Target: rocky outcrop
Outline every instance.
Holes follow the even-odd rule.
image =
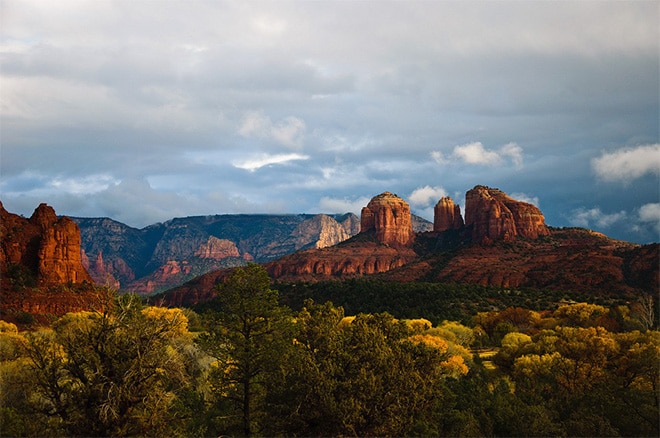
[[[496,240],[513,241],[517,236],[533,239],[550,234],[541,211],[534,205],[513,199],[499,189],[482,186],[477,186],[466,193],[465,216],[465,227],[471,227],[471,237],[474,242],[487,242]]]
[[[654,244],[642,246],[612,239],[589,230],[577,228],[550,229],[550,235],[543,239],[520,239],[510,242],[494,241],[489,245],[465,245],[448,252],[432,252],[391,273],[384,274],[389,278],[399,281],[425,281],[473,284],[503,288],[522,288],[527,287],[552,290],[581,292],[595,296],[606,294],[615,294],[635,296],[641,292],[658,295],[660,291],[660,245]],[[424,246],[425,241],[435,240],[437,236],[425,235],[418,238],[417,245]]]
[[[293,280],[304,281],[315,281],[359,276],[385,272],[403,266],[416,258],[417,254],[411,249],[407,247],[383,245],[379,242],[355,240],[329,248],[314,250],[308,250],[285,256],[280,259],[266,264],[265,267],[272,279],[283,281]]]
[[[330,216],[323,214],[319,214],[301,222],[295,228],[286,238],[281,241],[277,241],[266,247],[265,252],[286,254],[305,249],[330,247],[348,239],[352,236],[346,232],[346,227]]]
[[[37,286],[48,286],[69,283],[76,284],[94,282],[82,264],[80,231],[76,223],[67,217],[58,218],[53,208],[45,204],[40,204],[29,219],[7,212],[0,202],[0,217],[2,225],[0,229],[0,254],[1,270],[4,278],[10,268],[16,270],[15,266],[20,266],[24,273],[30,272]]]
[[[434,215],[433,232],[442,232],[448,230],[456,230],[461,229],[464,225],[460,210],[460,206],[454,203],[453,199],[450,197],[442,197],[434,207]]]
[[[397,246],[407,246],[411,244],[414,238],[410,209],[409,204],[397,196],[389,192],[385,192],[374,197],[361,212],[361,233],[374,232],[377,241],[385,244]]]
[[[116,270],[113,262],[110,261],[106,262],[103,257],[102,251],[99,252],[94,260],[90,261],[84,249],[81,252],[82,263],[85,268],[97,285],[105,286],[113,289],[118,290],[120,286],[120,281],[113,274]],[[120,259],[114,262],[120,261],[124,261]],[[129,268],[130,276],[132,273]]]
[[[239,251],[234,242],[226,239],[220,239],[214,236],[210,236],[207,241],[199,246],[193,254],[196,257],[204,259],[211,259],[218,260],[229,257],[240,257]]]
[[[355,214],[351,213],[347,213],[346,215],[340,216],[335,217],[335,219],[344,229],[346,233],[349,237],[356,235],[360,232],[360,219]]]
[[[38,316],[37,321],[47,322],[50,315],[63,315],[68,312],[100,310],[107,309],[111,302],[109,290],[94,287],[93,281],[85,269],[81,252],[81,241],[79,228],[72,220],[66,217],[58,218],[53,208],[45,204],[41,204],[29,219],[6,211],[0,202],[0,313],[3,319],[11,319],[23,312]]]
[[[302,249],[317,248],[332,245],[359,233],[359,218],[351,212],[343,215],[218,215],[177,218],[140,229],[133,228],[108,218],[74,218],[80,227],[83,244],[83,262],[97,284],[109,285],[123,291],[159,291],[177,286],[195,276],[214,270],[243,265],[249,261],[266,262]],[[180,269],[173,269],[173,262],[179,263]]]

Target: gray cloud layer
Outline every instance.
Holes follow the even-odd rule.
[[[28,215],[41,202],[49,202],[59,213],[80,216],[108,216],[139,227],[176,216],[238,212],[287,213],[357,210],[372,196],[388,189],[409,200],[414,211],[430,218],[434,195],[449,194],[462,204],[464,192],[477,184],[492,185],[538,203],[550,225],[591,227],[614,237],[641,242],[658,241],[660,152],[659,123],[659,5],[657,1],[587,2],[374,2],[94,1],[5,1],[1,3],[1,133],[0,196],[7,209]]]

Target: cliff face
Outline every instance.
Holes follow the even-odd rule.
[[[228,257],[240,257],[240,254],[234,242],[226,239],[219,239],[214,236],[210,236],[206,242],[201,244],[193,254],[196,257],[207,259],[220,259]]]
[[[333,278],[359,276],[385,272],[403,266],[416,258],[417,254],[411,248],[398,246],[387,246],[377,242],[361,241],[357,240],[344,243],[330,248],[314,250],[308,250],[285,256],[280,259],[266,264],[265,267],[271,277],[283,281],[295,280],[306,281],[328,280]]]
[[[360,233],[348,240],[331,247],[298,251],[264,265],[272,279],[280,281],[316,281],[333,280],[377,274],[382,278],[399,281],[421,281],[467,283],[509,288],[528,287],[577,291],[597,295],[605,291],[634,295],[640,292],[659,294],[660,277],[659,266],[660,248],[658,244],[644,246],[613,240],[601,234],[582,229],[549,229],[545,224],[543,216],[537,207],[513,199],[497,189],[477,186],[466,194],[466,224],[462,223],[459,207],[448,197],[437,203],[434,231],[412,234],[404,217],[410,218],[406,204],[399,198],[387,192],[374,198],[363,210]],[[213,288],[228,271],[216,271],[197,278],[157,297],[170,306],[203,301],[213,296]],[[411,234],[414,245],[402,245]]]
[[[0,202],[0,310],[5,318],[11,319],[19,312],[27,312],[34,315],[62,315],[68,312],[99,310],[105,308],[111,302],[108,291],[96,289],[83,264],[83,258],[81,254],[81,240],[78,226],[71,219],[64,217],[58,219],[52,207],[42,204],[37,208],[29,219],[7,212]]]
[[[351,213],[346,214],[335,218],[337,221],[344,229],[347,235],[352,236],[357,235],[360,231],[360,219],[355,214]]]
[[[348,234],[345,226],[341,224],[331,217],[324,214],[320,214],[314,216],[299,223],[291,233],[285,238],[280,241],[274,241],[264,249],[265,252],[272,253],[288,254],[299,250],[313,248],[323,248],[337,244],[350,238],[352,234]]]
[[[407,202],[388,191],[376,196],[362,209],[361,216],[361,233],[369,232],[373,230],[375,233],[376,240],[382,243],[395,246],[407,246],[411,244],[414,238],[410,208]]]
[[[472,228],[471,235],[473,242],[485,242],[495,240],[513,241],[517,236],[533,239],[550,234],[541,211],[534,205],[515,200],[498,189],[481,186],[477,186],[466,193],[465,225]]]
[[[433,232],[440,232],[448,230],[457,230],[462,228],[464,224],[459,205],[455,204],[451,197],[443,197],[438,202],[434,208],[434,217]]]
[[[41,204],[34,212],[30,219],[26,219],[6,211],[0,202],[0,218],[2,222],[0,230],[0,260],[2,274],[6,274],[10,266],[21,266],[33,276],[38,286],[48,286],[66,283],[78,284],[85,282],[93,282],[82,263],[80,230],[72,220],[66,217],[58,218],[53,208],[45,204]]]
[[[606,293],[615,293],[635,295],[641,291],[657,295],[660,291],[660,245],[656,244],[641,246],[608,238],[601,234],[585,229],[550,229],[550,234],[546,239],[530,240],[519,239],[511,242],[495,241],[489,245],[465,245],[447,253],[441,251],[432,253],[427,256],[421,255],[419,259],[388,275],[392,279],[400,281],[425,281],[475,284],[505,288],[533,287],[545,289],[578,291],[596,296]],[[419,236],[418,244],[436,239],[433,235]]]
[[[343,215],[221,215],[178,218],[141,229],[136,229],[106,218],[75,218],[81,229],[83,245],[83,262],[96,282],[122,290],[147,294],[172,288],[197,276],[215,270],[244,265],[249,261],[265,262],[299,250],[331,246],[359,233],[359,219],[353,213]]]

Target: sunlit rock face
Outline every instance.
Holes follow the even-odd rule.
[[[29,219],[7,212],[0,202],[0,219],[2,223],[0,259],[5,270],[8,265],[20,265],[32,272],[39,286],[46,286],[58,284],[92,282],[91,278],[83,266],[81,254],[81,242],[80,231],[76,223],[67,217],[58,218],[53,208],[43,203],[37,207]]]
[[[438,202],[434,208],[434,217],[433,232],[442,232],[448,230],[457,230],[462,228],[464,224],[459,205],[455,204],[451,197],[443,197]]]
[[[512,241],[518,236],[533,239],[550,234],[541,211],[534,205],[513,199],[499,189],[482,186],[476,186],[466,193],[465,216],[465,225],[472,228],[472,241],[477,242],[497,240]]]
[[[363,233],[373,230],[377,241],[390,245],[397,246],[407,246],[411,244],[414,239],[414,235],[409,204],[397,196],[389,192],[385,192],[371,199],[367,206],[362,209],[361,216],[361,228],[360,232]]]
[[[201,243],[194,253],[194,256],[205,259],[211,259],[218,260],[229,257],[241,257],[239,251],[234,242],[226,239],[220,239],[214,236],[210,236],[206,242]]]

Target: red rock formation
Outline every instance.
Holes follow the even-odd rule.
[[[267,263],[265,267],[271,278],[285,281],[292,280],[314,281],[345,277],[358,276],[384,272],[400,267],[417,258],[417,254],[412,249],[407,247],[383,245],[377,242],[353,241],[329,248],[303,251],[285,256],[275,261]]]
[[[376,238],[379,242],[396,246],[407,246],[411,244],[414,238],[410,209],[407,202],[395,195],[389,192],[385,192],[371,199],[367,206],[362,209],[361,216],[361,234],[374,229]]]
[[[542,240],[527,240],[521,239],[511,242],[494,241],[491,246],[466,245],[449,254],[432,255],[428,258],[422,257],[385,276],[398,281],[417,281],[422,278],[428,281],[475,284],[505,288],[528,287],[579,292],[596,296],[606,293],[637,295],[642,291],[656,295],[660,293],[660,245],[656,244],[642,246],[615,240],[588,229],[550,229],[550,237]],[[433,236],[420,236],[419,239],[433,239]]]
[[[94,283],[82,264],[80,230],[73,220],[66,217],[58,218],[53,208],[45,204],[41,204],[34,212],[29,220],[8,212],[4,208],[0,202],[0,217],[2,224],[0,231],[0,260],[2,264],[1,270],[4,274],[9,265],[19,265],[30,271],[34,276],[38,286],[47,286],[66,283]]]
[[[106,263],[103,257],[102,251],[99,251],[94,261],[90,262],[89,258],[84,249],[81,252],[82,264],[97,285],[105,286],[117,290],[120,288],[120,281],[112,274],[113,268],[110,262]]]
[[[192,270],[191,264],[185,261],[180,262],[174,260],[170,260],[160,267],[148,277],[132,283],[128,285],[128,289],[136,293],[146,295],[151,294],[172,284],[172,278],[177,279],[179,283],[189,276]]]
[[[239,251],[234,242],[226,239],[220,239],[214,236],[210,236],[205,244],[200,245],[194,253],[194,256],[206,259],[212,259],[219,260],[228,257],[241,257]]]
[[[99,310],[108,308],[111,304],[110,290],[96,289],[83,264],[80,233],[78,226],[71,219],[64,217],[58,219],[53,209],[45,204],[41,204],[29,219],[7,212],[0,202],[0,308],[4,317],[10,318],[18,312],[26,312],[37,315],[63,315],[68,312]]]
[[[349,237],[358,234],[360,231],[360,220],[357,216],[352,213],[348,213],[343,220],[338,220],[344,229],[346,233]]]
[[[481,186],[477,186],[466,193],[465,226],[472,226],[472,238],[474,242],[485,242],[495,240],[513,241],[517,236],[533,239],[550,234],[540,210],[534,205],[515,200],[498,189]]]
[[[461,214],[459,205],[455,204],[451,197],[444,197],[439,200],[434,209],[434,217],[433,232],[440,232],[448,230],[457,230],[463,227],[464,223]]]

